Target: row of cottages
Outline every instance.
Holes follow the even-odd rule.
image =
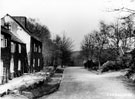
[[[1,57],[0,61],[1,65],[0,70],[0,83],[4,83],[8,82],[8,80],[13,78],[16,77],[20,76],[24,73],[24,69],[26,65],[27,67],[27,63],[26,48],[26,44],[24,43],[19,39],[12,33],[10,32],[8,27],[3,25],[2,23],[1,28]],[[14,46],[15,45],[17,46]]]
[[[42,43],[40,39],[35,36],[28,30],[26,26],[27,26],[26,21],[27,21],[26,17],[22,17],[18,16],[15,17],[8,14],[1,19],[1,40],[1,66],[0,70],[1,74],[1,83],[5,83],[6,82],[10,79],[15,78],[13,77],[18,77],[25,73],[31,73],[40,71],[43,67],[42,47]]]

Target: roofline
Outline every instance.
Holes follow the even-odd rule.
[[[11,39],[11,42],[17,42],[15,43],[26,45],[26,43],[22,43]]]
[[[41,42],[41,40],[37,37],[36,37],[29,33],[32,33],[27,29],[22,26],[14,17],[8,14],[5,15],[8,16],[12,18],[22,29],[23,27],[24,32],[25,31],[31,36],[37,40]],[[25,16],[24,18],[26,18]]]

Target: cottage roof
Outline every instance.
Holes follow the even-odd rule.
[[[11,40],[14,41],[25,44],[23,41],[22,41],[16,36],[11,32],[10,31],[11,36]]]
[[[30,36],[39,41],[41,41],[41,39],[32,34],[26,27],[26,17],[20,16],[12,16],[8,14],[6,15],[10,17],[22,28],[23,28],[23,30],[27,32]],[[19,20],[23,18],[23,21]]]

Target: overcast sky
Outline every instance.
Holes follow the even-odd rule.
[[[1,0],[0,3],[0,17],[2,17],[6,14],[8,13],[9,14],[12,16],[24,16],[38,19],[40,22],[48,27],[52,35],[58,34],[62,35],[64,33],[69,37],[71,37],[74,42],[75,47],[74,48],[75,50],[79,50],[80,48],[80,43],[82,42],[83,38],[84,35],[97,28],[98,28],[99,22],[100,20],[104,20],[106,22],[113,22],[116,18],[120,16],[122,14],[119,12],[109,12],[106,10],[112,10],[110,9],[125,7],[130,8],[135,10],[135,4],[134,0]]]

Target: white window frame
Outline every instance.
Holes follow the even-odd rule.
[[[1,48],[3,48],[7,47],[7,40],[3,34],[1,34]]]
[[[4,48],[4,36],[5,35],[1,34],[1,47]]]
[[[21,60],[18,60],[18,71],[22,70],[21,69]]]
[[[20,44],[18,45],[19,49],[19,53],[21,53],[21,45]]]
[[[37,52],[37,47],[35,45],[35,52]]]
[[[35,53],[35,44],[33,44],[33,50]]]
[[[10,63],[10,72],[13,73],[14,73],[14,59],[12,55]]]
[[[16,47],[15,43],[11,42],[11,53],[15,53],[15,45]]]
[[[41,48],[42,47],[38,46],[39,53],[41,53]]]
[[[40,66],[40,58],[38,58],[38,66]]]
[[[33,67],[35,67],[35,59],[33,59]]]
[[[36,44],[34,42],[34,52],[36,52]]]

